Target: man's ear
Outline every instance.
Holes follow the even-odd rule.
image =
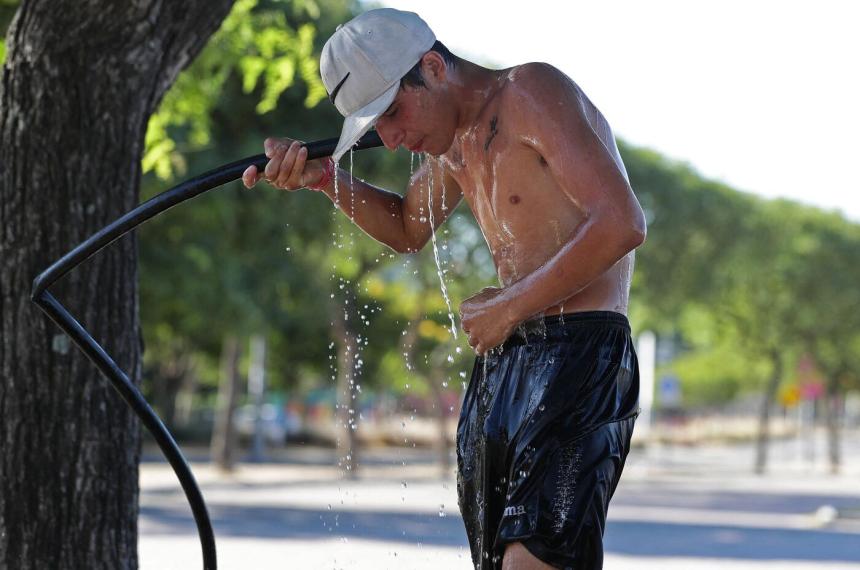
[[[446,80],[447,75],[447,66],[443,57],[438,52],[430,51],[423,55],[421,61],[422,74],[425,79],[431,78],[436,83]]]

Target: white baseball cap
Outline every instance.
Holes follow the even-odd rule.
[[[428,25],[415,13],[383,8],[366,12],[339,27],[323,47],[320,62],[321,76],[330,98],[345,119],[340,138],[333,157],[336,162],[369,130],[395,99],[401,80],[433,45],[437,39]]]

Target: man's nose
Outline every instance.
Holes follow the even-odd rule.
[[[382,118],[376,123],[376,129],[386,148],[390,150],[396,150],[404,140],[405,133],[400,129],[396,128],[387,121]]]

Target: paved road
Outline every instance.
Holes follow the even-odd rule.
[[[841,569],[860,570],[860,461],[850,448],[845,473],[837,477],[824,474],[821,466],[802,465],[791,458],[790,449],[777,446],[773,457],[777,475],[758,477],[747,474],[751,449],[723,447],[637,450],[628,459],[628,468],[611,507],[606,533],[607,569]],[[410,451],[368,453],[360,479],[347,481],[332,465],[332,452],[312,449],[283,452],[274,463],[243,466],[229,478],[214,472],[204,463],[192,463],[213,517],[221,568],[375,570],[388,568],[469,570],[470,564],[467,544],[458,511],[453,476],[441,476],[429,453]],[[190,512],[168,466],[152,460],[141,467],[141,569],[202,568],[199,546]]]

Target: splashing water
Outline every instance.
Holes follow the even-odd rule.
[[[357,282],[354,287],[350,280],[337,275],[338,263],[333,258],[331,277],[333,284],[339,281],[338,286],[332,288],[335,292],[330,295],[333,300],[340,296],[340,311],[345,329],[343,338],[339,340],[345,352],[344,361],[340,360],[336,341],[328,345],[331,352],[329,356],[332,379],[339,392],[335,415],[338,428],[337,442],[340,449],[346,443],[346,454],[338,459],[338,464],[342,477],[353,476],[357,461],[352,448],[354,438],[359,426],[361,415],[357,410],[358,398],[361,393],[360,376],[364,363],[361,357],[363,347],[369,343],[366,337],[355,327],[369,324],[369,320],[362,311],[358,303]],[[350,192],[350,208],[347,212],[345,201],[340,198],[340,169],[335,164],[334,185],[335,194],[332,215],[336,228],[332,235],[332,245],[339,250],[346,249],[347,260],[351,260],[355,250],[355,238],[354,227],[350,225],[348,240],[344,234],[343,225],[338,222],[338,209],[342,210],[350,221],[354,220],[355,200],[353,168],[354,164],[353,155],[351,150],[350,159],[348,188]],[[337,291],[343,292],[336,296]],[[345,385],[340,387],[342,380]],[[342,441],[346,437],[349,441]]]
[[[582,464],[582,449],[580,443],[574,442],[562,450],[561,460],[556,482],[556,493],[553,499],[552,511],[554,522],[553,526],[556,532],[562,532],[566,521],[568,513],[575,497],[577,482]]]
[[[545,318],[545,313],[542,311],[539,315],[539,332],[544,340],[548,339],[547,338],[547,330]]]
[[[336,211],[339,204],[339,163],[334,165],[334,179],[335,201],[334,200],[335,207],[335,214],[336,216]]]
[[[451,325],[450,329],[454,340],[458,339],[457,328],[453,314],[452,305],[449,297],[440,262],[436,237],[433,209],[433,170],[434,161],[428,160],[428,200],[429,220],[434,257],[437,269],[437,273],[440,281],[441,291],[448,310],[448,315]]]
[[[354,150],[350,149],[350,176],[349,180],[350,192],[350,213],[349,218],[354,221],[355,217],[355,199],[353,171],[354,162],[353,159],[353,151]],[[353,242],[353,233],[351,228],[350,234],[351,240],[351,245]]]
[[[487,381],[487,363],[488,359],[491,354],[492,350],[490,350],[483,356],[482,371],[483,374],[482,381],[485,382]]]
[[[329,357],[332,383],[337,386],[337,370],[338,366],[337,357],[337,349],[335,341],[329,344]],[[339,163],[335,163],[334,168],[334,189],[335,193],[334,206],[332,213],[333,224],[337,225],[337,212],[339,201]],[[332,232],[332,244],[335,248],[342,247],[339,242],[337,232]],[[333,285],[336,278],[336,265],[332,264],[331,280]],[[336,438],[336,445],[339,449],[341,445],[341,435],[338,431]],[[336,401],[335,406],[335,419],[340,415],[339,405]],[[342,470],[343,466],[343,458],[338,458],[338,468]],[[330,294],[331,299],[335,299],[335,293]],[[329,504],[329,510],[332,508]]]

